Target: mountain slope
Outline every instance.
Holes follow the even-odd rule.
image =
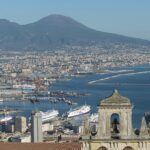
[[[111,43],[112,44],[125,44],[133,46],[140,46],[138,45],[150,46],[150,41],[134,38],[132,38],[120,35],[102,32],[91,29],[80,23],[72,19],[72,18],[60,15],[51,15],[44,18],[43,18],[36,22],[25,25],[20,25],[16,23],[10,22],[8,20],[0,19],[0,49],[7,50],[30,50],[34,49],[41,50],[45,50],[49,49],[53,47],[65,45],[81,45],[79,46],[86,45],[97,44],[101,45],[105,44],[106,45]]]

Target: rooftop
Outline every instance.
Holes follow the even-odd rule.
[[[81,145],[77,143],[65,143],[61,144],[57,143],[0,143],[0,148],[3,150],[81,150]]]
[[[131,105],[131,104],[130,100],[126,97],[121,96],[118,91],[119,90],[114,90],[114,91],[111,96],[108,97],[104,99],[100,102],[100,105]]]

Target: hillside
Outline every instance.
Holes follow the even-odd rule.
[[[90,28],[89,28],[82,24],[72,19],[72,18],[60,15],[50,15],[44,18],[43,18],[36,22],[24,25],[20,25],[16,23],[3,19],[0,19],[0,49],[5,50],[47,50],[52,48],[53,47],[57,47],[65,45],[76,45],[80,46],[89,45],[105,45],[103,46],[110,44],[125,44],[132,47],[146,46],[150,46],[150,41],[145,40],[141,39],[133,38],[120,35],[109,33],[94,30]]]

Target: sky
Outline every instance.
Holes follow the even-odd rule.
[[[42,18],[51,14],[59,14],[69,16],[78,21],[89,27],[97,30],[102,31],[120,34],[129,36],[141,38],[150,40],[150,0],[0,0],[0,19],[7,19],[11,21],[16,22],[20,24],[27,24],[38,20]]]

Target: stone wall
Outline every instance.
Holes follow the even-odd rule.
[[[81,150],[99,150],[100,147],[106,147],[107,150],[123,150],[127,147],[131,147],[134,150],[150,150],[150,140],[133,140],[129,141],[125,140],[111,141],[113,140],[108,141],[110,140],[105,141],[103,140],[104,141],[98,140],[100,141],[96,140],[96,141],[94,140],[89,142],[87,141],[83,142]]]

